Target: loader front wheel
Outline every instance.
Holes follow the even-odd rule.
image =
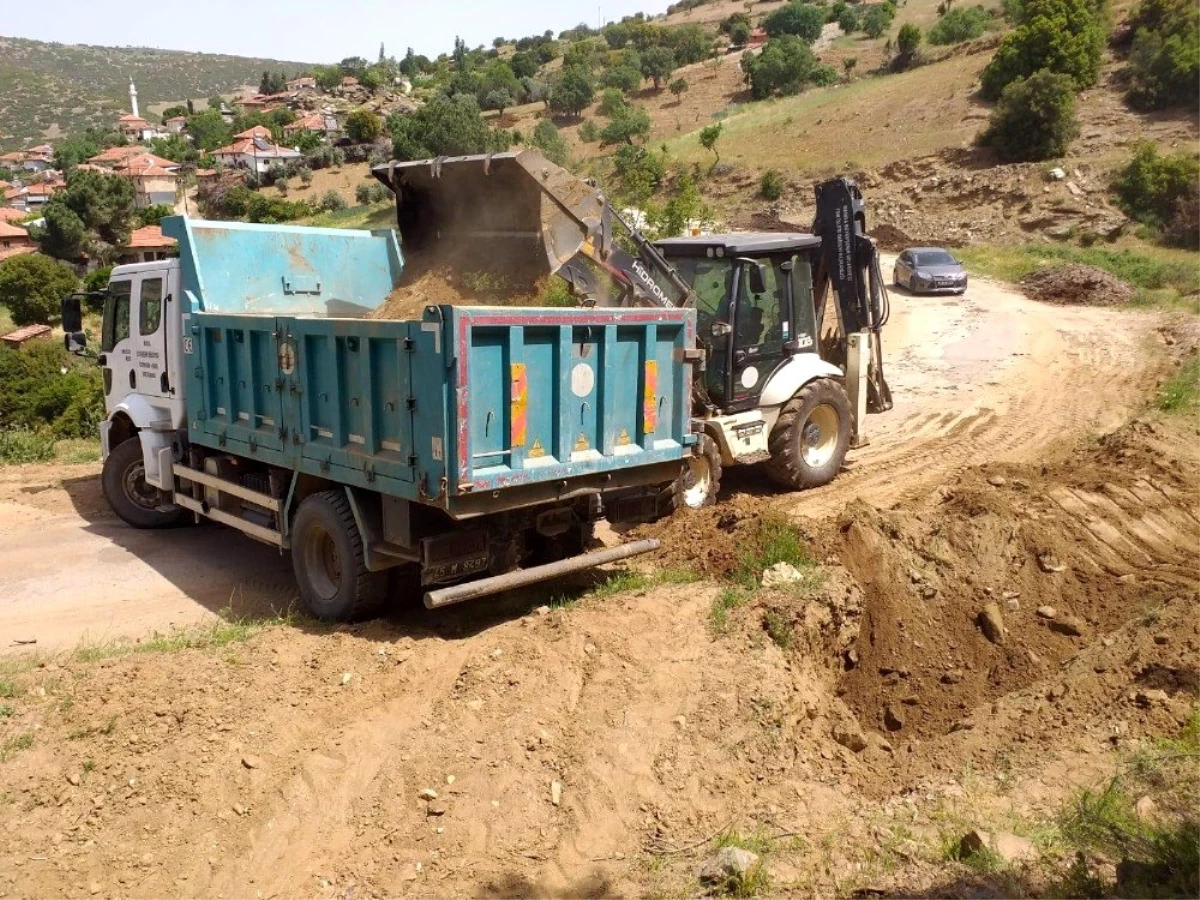
[[[849,446],[852,411],[844,388],[838,383],[829,379],[817,379],[807,385],[784,406],[769,439],[770,461],[765,465],[769,476],[783,486],[798,490],[820,486],[831,482],[840,470]]]
[[[301,504],[292,525],[292,560],[301,600],[311,615],[321,620],[353,621],[376,615],[386,600],[388,589],[388,572],[370,572],[365,566],[363,542],[344,491],[332,490],[309,495]]]
[[[700,509],[714,505],[717,501],[723,469],[719,448],[710,436],[702,434],[691,456],[687,457],[685,470],[667,491],[665,510],[660,506],[663,515],[668,515],[680,509]]]
[[[103,465],[101,481],[103,492],[111,508],[124,521],[133,527],[143,529],[168,528],[181,522],[189,515],[186,510],[174,506],[164,509],[159,489],[146,482],[143,452],[140,440],[136,436],[119,444],[111,450]]]

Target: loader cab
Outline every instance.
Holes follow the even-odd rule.
[[[813,272],[820,246],[820,238],[801,234],[748,233],[677,238],[655,242],[657,248],[692,287],[697,297],[697,323],[699,339],[710,351],[704,380],[708,395],[725,413],[755,408],[769,377],[793,355],[818,350],[813,295]]]

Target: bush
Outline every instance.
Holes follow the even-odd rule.
[[[723,123],[719,122],[704,127],[701,131],[698,138],[701,145],[706,149],[714,153],[715,158],[714,163],[714,168],[720,161],[719,151],[717,145],[723,132]]]
[[[744,45],[749,41],[752,34],[752,29],[749,23],[740,21],[733,24],[729,32],[730,40],[732,44],[740,46]]]
[[[27,429],[8,429],[0,428],[0,465],[17,465],[48,461],[54,458],[54,439],[44,432],[38,432]]]
[[[266,182],[273,185],[278,185],[282,182],[286,183],[288,175],[287,168],[282,162],[277,160],[269,164],[266,174]]]
[[[307,187],[312,183],[314,177],[312,169],[306,165],[302,165],[297,169],[296,173],[303,185]]]
[[[379,181],[373,179],[359,184],[355,190],[355,198],[358,205],[369,205],[382,202],[390,196],[388,189]]]
[[[39,340],[18,351],[0,347],[0,429],[25,429],[49,434],[53,438],[94,437],[104,414],[101,370],[89,360],[80,359],[66,352],[60,344]]]
[[[879,38],[889,29],[894,17],[894,9],[887,4],[871,5],[862,16],[862,29],[867,36],[873,39]]]
[[[928,31],[928,41],[934,45],[948,45],[978,38],[985,32],[990,21],[990,16],[982,5],[968,7],[950,8]]]
[[[629,106],[621,90],[610,88],[603,91],[596,111],[601,115],[611,118],[618,115]]]
[[[579,129],[579,137],[583,142],[591,143],[599,140],[600,136],[600,130],[596,123],[591,119],[587,119],[582,122]]]
[[[552,111],[576,117],[593,101],[595,92],[591,74],[583,67],[576,66],[565,68],[550,89],[548,104]]]
[[[356,143],[367,143],[373,141],[383,133],[383,122],[379,115],[369,109],[359,108],[349,113],[343,126],[347,136]]]
[[[325,192],[320,198],[317,203],[318,208],[327,212],[333,212],[345,209],[348,205],[346,200],[336,190],[330,189]]]
[[[388,124],[393,137],[393,154],[400,161],[446,156],[468,155],[501,151],[510,146],[507,132],[492,130],[485,122],[473,97],[450,99],[440,96],[410,115],[398,114],[389,118]]]
[[[851,34],[862,27],[862,17],[857,8],[848,5],[840,12],[836,21],[841,29],[846,34]]]
[[[1075,83],[1069,75],[1043,70],[1025,78],[1020,78],[1005,87],[991,115],[988,127],[981,137],[981,142],[994,148],[1002,159],[1010,161],[1038,161],[1062,156],[1079,131],[1076,115]]]
[[[763,20],[762,25],[767,34],[773,38],[785,35],[796,35],[811,45],[820,37],[824,21],[824,13],[815,6],[793,0],[788,4],[773,11]]]
[[[30,253],[11,257],[0,262],[0,305],[7,307],[15,324],[22,325],[47,322],[59,316],[61,300],[78,288],[78,279],[71,268],[41,253]]]
[[[1196,245],[1197,207],[1200,201],[1197,185],[1200,180],[1200,163],[1194,155],[1185,152],[1169,155],[1160,155],[1155,145],[1148,141],[1138,145],[1131,160],[1119,173],[1113,185],[1118,205],[1131,218],[1162,231],[1174,242],[1190,246]]]
[[[655,89],[660,91],[665,81],[669,79],[677,66],[677,61],[674,51],[667,47],[661,46],[650,47],[641,57],[641,72],[647,78],[652,79]]]
[[[267,196],[251,192],[246,205],[246,217],[250,222],[261,223],[278,223],[290,221],[312,214],[314,208],[305,201],[290,202],[281,198]],[[346,201],[342,201],[344,207]]]
[[[632,144],[637,137],[644,141],[648,136],[650,129],[650,120],[648,112],[643,107],[625,106],[600,131],[601,146],[622,143]]]
[[[623,201],[636,206],[644,206],[661,186],[665,176],[665,163],[664,156],[633,144],[622,144],[613,155],[614,171],[620,187],[619,195]]]
[[[772,201],[780,199],[783,194],[785,186],[784,180],[782,176],[778,171],[771,169],[764,173],[761,177],[759,187],[760,196],[767,200]]]
[[[679,78],[669,83],[668,88],[676,98],[677,102],[681,102],[682,96],[689,88],[687,80],[683,78]]]
[[[553,163],[566,166],[569,156],[567,144],[552,120],[546,118],[539,120],[532,133],[532,144],[536,147]]]
[[[640,59],[636,64],[632,62],[623,62],[606,70],[601,76],[600,82],[604,87],[618,90],[624,93],[629,93],[639,89],[644,79],[640,69]]]
[[[1129,81],[1128,96],[1130,103],[1140,109],[1159,109],[1174,105],[1195,106],[1200,98],[1200,8],[1191,0],[1144,0],[1129,21],[1133,38],[1127,69]]]
[[[918,26],[911,22],[903,24],[898,32],[896,44],[898,53],[896,62],[898,67],[902,69],[911,67],[918,59],[919,46],[922,40],[922,32]]]
[[[805,41],[793,35],[787,35],[769,41],[758,56],[746,54],[742,58],[742,66],[749,76],[752,95],[756,100],[764,99],[776,93],[784,95],[796,94],[810,83],[829,83],[829,72],[836,81],[836,74],[831,67],[820,65],[815,54]]]
[[[1043,69],[1071,77],[1077,90],[1095,84],[1098,78],[1106,41],[1106,29],[1102,14],[1085,0],[1023,0],[1019,23],[1004,39],[981,75],[981,94],[988,100],[997,100],[1006,86],[1020,78],[1026,78]]]

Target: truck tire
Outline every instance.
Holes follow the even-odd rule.
[[[140,440],[136,436],[119,444],[111,450],[103,465],[101,480],[103,492],[111,508],[127,524],[140,529],[154,529],[170,527],[182,523],[190,513],[181,507],[161,510],[161,491],[146,483],[143,452]]]
[[[849,444],[852,414],[850,403],[842,385],[830,379],[822,378],[808,383],[784,406],[769,439],[770,460],[766,464],[766,471],[773,480],[785,487],[800,490],[825,485],[834,479],[843,464]]]
[[[291,545],[293,567],[302,602],[312,617],[323,620],[350,621],[368,618],[378,613],[387,598],[388,572],[370,572],[365,566],[363,542],[344,490],[331,490],[313,494],[304,499],[293,521]]]
[[[723,470],[720,452],[714,440],[708,434],[701,434],[695,451],[686,461],[687,467],[681,476],[671,485],[667,498],[667,508],[663,514],[668,515],[679,509],[702,509],[716,504]]]

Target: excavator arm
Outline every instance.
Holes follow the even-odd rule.
[[[865,411],[875,413],[892,409],[892,396],[882,371],[881,331],[890,316],[890,306],[875,244],[866,234],[865,205],[860,189],[851,179],[837,178],[815,186],[816,210],[812,232],[822,238],[820,260],[814,273],[814,299],[819,333],[823,335],[822,357],[842,365],[849,381],[865,381]],[[831,292],[837,304],[836,321],[829,315],[828,304]]]

